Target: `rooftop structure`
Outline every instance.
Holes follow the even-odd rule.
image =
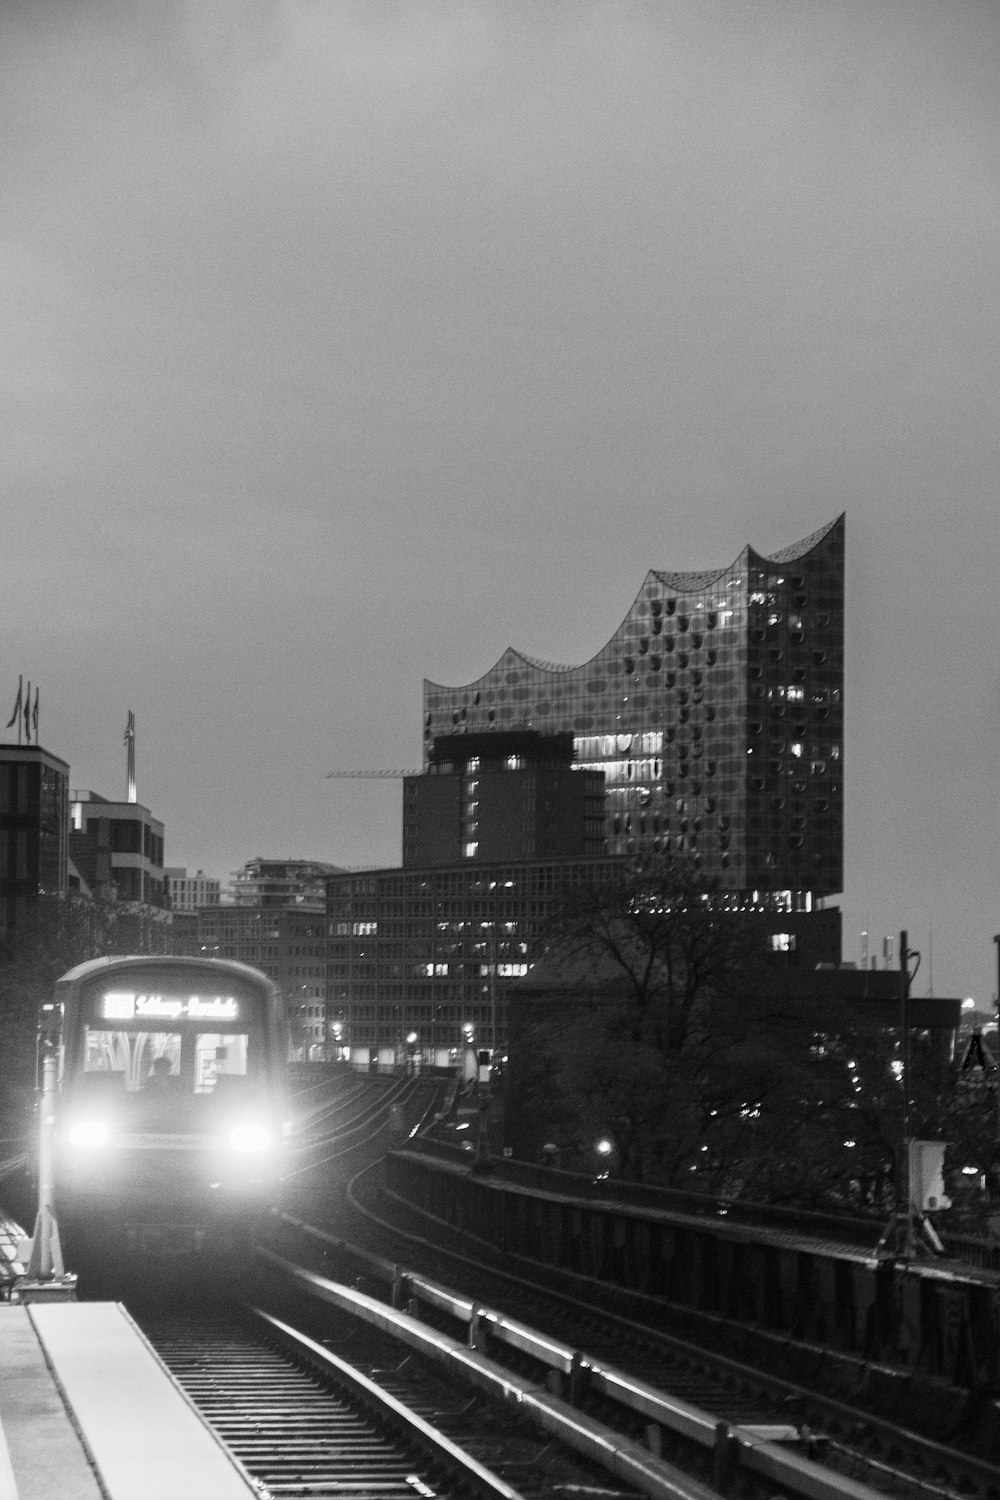
[[[430,767],[440,735],[479,735],[519,728],[572,735],[574,765],[604,772],[606,851],[615,855],[660,848],[687,856],[726,889],[807,911],[815,898],[841,891],[843,882],[844,516],[771,557],[747,547],[731,566],[699,572],[650,571],[620,627],[595,656],[580,666],[559,666],[509,648],[488,672],[462,687],[424,681],[424,761]]]
[[[70,853],[74,864],[91,892],[114,891],[120,901],[141,903],[149,907],[166,908],[164,878],[164,824],[153,816],[149,809],[133,801],[114,801],[89,790],[70,791]]]
[[[405,777],[403,801],[403,867],[451,864],[463,859],[482,862],[539,858],[598,858],[604,850],[604,776],[598,771],[573,769],[573,735],[546,735],[524,730],[482,734],[441,734],[432,745],[426,774]]]

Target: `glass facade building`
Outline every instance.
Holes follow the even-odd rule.
[[[425,764],[440,735],[529,728],[545,733],[572,732],[575,766],[604,772],[606,852],[612,855],[659,849],[685,855],[726,889],[801,910],[843,888],[844,573],[845,520],[842,516],[819,531],[768,557],[747,547],[731,567],[697,573],[651,570],[619,629],[593,658],[581,666],[558,666],[510,649],[482,677],[461,687],[424,681]]]

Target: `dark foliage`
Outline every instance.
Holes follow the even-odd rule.
[[[549,930],[547,957],[561,976],[557,996],[528,1026],[523,1040],[528,1100],[544,1120],[564,1163],[587,1171],[601,1167],[593,1147],[602,1136],[614,1143],[610,1170],[640,1181],[804,1208],[836,1209],[883,1218],[893,1209],[902,1122],[899,1037],[895,1028],[845,1026],[775,998],[754,930],[690,865],[662,856],[635,863],[612,882],[574,892]],[[910,1049],[911,1136],[956,1141],[949,1162],[968,1152],[990,1108],[957,1084],[957,1064],[942,1051],[941,1033],[915,1033]]]

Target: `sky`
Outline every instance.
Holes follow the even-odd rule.
[[[256,854],[386,866],[400,861],[400,781],[326,779],[328,770],[419,767],[422,678],[461,684],[481,675],[509,644],[545,660],[582,663],[616,630],[648,571],[725,568],[748,543],[768,554],[847,513],[845,959],[905,928],[923,957],[913,992],[992,998],[996,985],[1000,629],[997,477],[1000,470],[1000,11],[988,0],[606,1],[158,0],[157,4],[0,0],[0,412],[4,499],[0,554],[0,713],[22,676],[40,687],[40,743],[70,763],[72,786],[124,797],[126,714],[135,711],[138,796],[166,825],[166,862],[222,877]]]

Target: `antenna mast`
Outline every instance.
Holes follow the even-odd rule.
[[[127,796],[126,801],[131,804],[135,804],[137,800],[136,793],[135,766],[135,722],[134,713],[130,708],[124,736],[124,741],[127,751]]]

